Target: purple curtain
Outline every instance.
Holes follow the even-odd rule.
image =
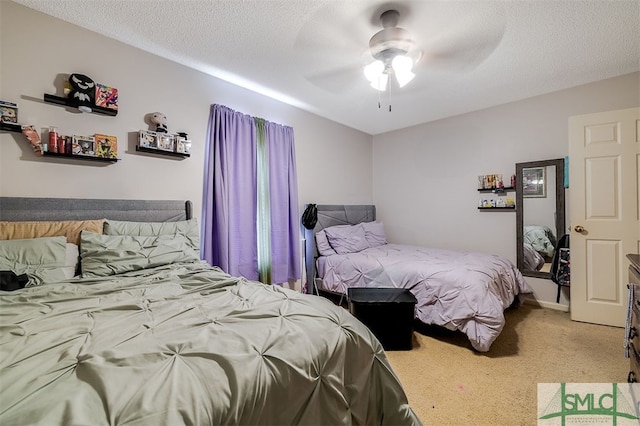
[[[256,130],[253,117],[232,110],[224,106],[215,104],[211,108],[205,153],[202,235],[202,256],[210,264],[219,266],[230,275],[246,277],[251,280],[258,280],[257,241],[257,175]],[[272,282],[279,283],[299,279],[301,275],[300,254],[300,242],[294,138],[293,128],[265,121],[269,163],[269,190],[271,217]]]
[[[242,276],[254,280],[258,279],[257,266],[256,203],[256,157],[255,130],[252,117],[232,110],[222,105],[212,105],[210,115],[205,152],[205,158],[202,233],[202,247],[203,259],[234,276]]]
[[[267,140],[269,155],[269,171],[271,219],[271,241],[272,279],[274,283],[283,283],[290,279],[299,279],[301,275],[300,254],[300,230],[298,213],[297,178],[293,128],[269,122],[265,122]]]

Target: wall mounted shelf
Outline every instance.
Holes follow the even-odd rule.
[[[44,94],[44,100],[45,102],[64,106],[74,108],[78,108],[79,104],[72,99],[67,98],[49,94]],[[102,115],[112,116],[116,116],[118,112],[117,110],[98,106],[91,106],[91,112]]]
[[[500,188],[482,189],[478,189],[478,192],[488,193],[487,192],[499,194],[502,193],[510,192],[514,192],[516,188],[510,187],[503,187],[505,188]]]
[[[21,124],[0,122],[0,130],[21,133],[22,131],[22,126],[20,125]]]
[[[167,156],[182,158],[186,158],[190,157],[190,154],[174,152],[172,151],[167,151],[151,148],[141,147],[138,145],[136,145],[136,151],[141,152],[160,155]]]
[[[515,206],[506,206],[504,207],[478,207],[478,210],[509,210],[513,211],[515,210]]]
[[[44,157],[61,158],[79,160],[95,161],[100,162],[115,163],[121,159],[115,158],[110,158],[90,156],[78,155],[62,153],[44,152],[43,155]]]

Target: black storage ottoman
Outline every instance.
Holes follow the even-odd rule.
[[[385,350],[411,350],[416,298],[409,290],[398,288],[374,287],[376,288],[348,288],[347,292],[349,311],[370,329],[380,342]]]

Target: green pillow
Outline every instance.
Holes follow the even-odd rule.
[[[180,235],[185,237],[192,248],[199,252],[200,244],[200,233],[197,220],[194,218],[189,220],[170,222],[137,222],[109,220],[105,221],[103,233],[107,235],[148,236],[173,235]]]
[[[82,277],[88,277],[107,276],[137,270],[155,267],[174,263],[189,262],[199,261],[199,254],[191,245],[189,240],[183,235],[133,236],[127,235],[121,236],[97,234],[84,230],[81,234],[81,243],[80,248]]]
[[[67,238],[64,236],[30,239],[0,240],[0,270],[9,270],[18,275],[27,274],[29,278],[28,287],[68,279],[68,274],[65,274],[66,248]]]

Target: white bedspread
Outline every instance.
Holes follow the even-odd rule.
[[[416,317],[426,324],[435,324],[451,330],[459,330],[465,333],[476,350],[486,353],[505,325],[504,310],[516,300],[516,296],[532,292],[518,269],[508,260],[499,256],[472,252],[465,252],[405,245],[387,244],[355,253],[322,257],[318,259],[318,271],[325,289],[342,293],[349,287],[396,287],[409,289],[417,298]]]

